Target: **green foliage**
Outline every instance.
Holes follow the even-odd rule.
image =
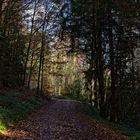
[[[98,111],[97,111],[90,105],[86,103],[84,105],[84,109],[85,113],[87,113],[90,117],[94,118],[97,122],[102,123],[109,126],[109,127],[117,129],[123,134],[128,136],[130,139],[131,140],[140,140],[140,131],[135,129],[136,128],[129,127],[131,126],[124,124],[126,123],[114,123],[109,121],[105,119],[100,116]]]
[[[17,94],[12,95],[14,94],[7,96],[2,96],[1,94],[0,99],[0,131],[2,131],[6,129],[8,127],[13,125],[18,121],[26,117],[31,113],[36,110],[44,104],[47,102],[42,99],[38,99],[34,97],[30,97],[26,99],[19,99],[21,98],[18,94],[16,95]]]
[[[76,93],[73,93],[70,92],[66,94],[66,98],[68,98],[80,101],[84,103],[88,103],[88,95],[84,94],[83,95],[79,93],[75,92]]]
[[[72,83],[74,84],[67,86],[67,88],[65,90],[66,93],[65,94],[66,97],[72,99],[80,101],[84,103],[88,103],[89,101],[89,94],[90,93],[86,92],[85,85],[85,80],[81,78],[78,78],[81,76],[78,77],[77,75],[77,79]]]

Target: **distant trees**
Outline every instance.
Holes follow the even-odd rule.
[[[47,92],[51,95],[57,95],[55,96],[64,95],[76,96],[74,97],[80,96],[81,92],[82,94],[84,90],[84,80],[83,69],[84,63],[83,65],[84,59],[84,55],[78,53],[74,53],[74,54],[69,51],[71,50],[70,43],[70,37],[68,36],[66,36],[62,39],[64,40],[59,39],[56,44],[56,45],[52,47],[53,52],[50,54],[50,58],[48,60],[47,67],[48,67],[47,71],[44,71],[46,76],[45,75],[44,81],[48,81],[47,82],[47,83],[45,82],[45,88]]]

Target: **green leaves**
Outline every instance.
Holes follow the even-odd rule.
[[[40,100],[38,98],[38,100],[34,97],[30,97],[26,99],[23,100],[22,97],[23,96],[21,92],[21,95],[17,94],[15,94],[17,93],[6,96],[1,96],[0,94],[0,131],[2,131],[7,128],[7,127],[16,124],[14,123],[24,118],[37,109],[42,106],[45,102],[46,101]]]

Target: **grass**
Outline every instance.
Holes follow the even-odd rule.
[[[25,118],[30,114],[38,109],[43,105],[46,104],[46,100],[39,98],[38,100],[33,94],[19,91],[13,91],[11,92],[6,92],[3,94],[0,93],[0,132],[2,132],[8,128],[10,126],[12,126],[20,120],[24,119]]]
[[[140,140],[140,131],[135,129],[136,128],[133,128],[129,126],[124,123],[114,123],[107,120],[101,117],[97,111],[95,110],[94,109],[92,106],[86,103],[84,103],[84,111],[91,117],[98,122],[106,125],[112,128],[114,128],[118,130],[123,134],[129,137],[130,140]]]

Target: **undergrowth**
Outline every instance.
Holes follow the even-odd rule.
[[[134,128],[129,126],[122,122],[123,123],[117,123],[108,121],[108,120],[101,117],[98,111],[94,109],[95,108],[90,105],[85,97],[78,95],[80,96],[76,96],[69,94],[64,98],[68,99],[72,99],[80,101],[83,103],[85,113],[88,114],[88,115],[99,123],[105,124],[106,125],[110,127],[110,128],[114,128],[118,130],[123,134],[129,137],[130,140],[140,140],[140,130],[138,130]]]
[[[100,123],[106,124],[108,126],[112,128],[116,128],[117,129],[123,134],[129,137],[130,140],[140,140],[140,131],[135,129],[136,128],[129,127],[131,126],[124,124],[126,123],[121,122],[123,123],[117,123],[111,122],[101,117],[97,111],[90,105],[86,103],[82,103],[84,104],[84,111],[91,117],[95,120]]]
[[[38,109],[47,102],[43,99],[42,98],[38,98],[38,99],[33,95],[32,97],[31,94],[22,93],[16,91],[11,93],[5,94],[0,94],[0,132],[2,132],[8,128],[9,126],[13,126],[14,124],[20,120],[25,118],[30,114]]]

